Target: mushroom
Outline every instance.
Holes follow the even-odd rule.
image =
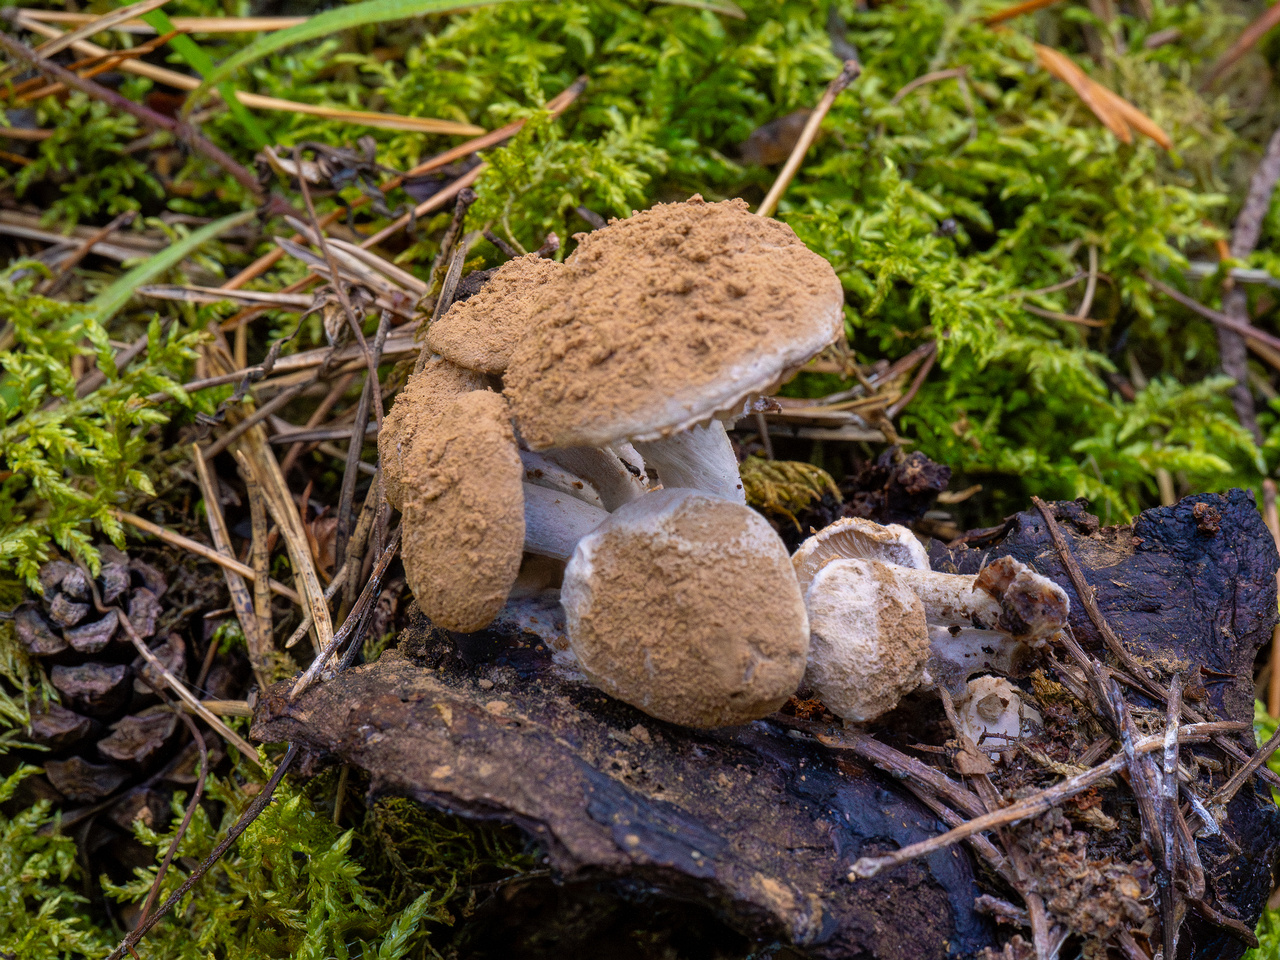
[[[920,686],[930,651],[924,607],[919,597],[896,577],[893,568],[875,560],[835,558],[816,572],[805,597],[810,623],[810,648],[806,680],[831,711],[845,719],[857,722],[870,721],[892,709],[908,693]]]
[[[964,695],[955,704],[960,728],[957,732],[967,737],[994,759],[998,759],[1001,752],[1023,737],[1030,726],[1040,726],[1043,722],[1041,715],[1032,705],[1023,699],[1017,687],[1005,678],[993,676],[980,676],[969,681]]]
[[[426,427],[420,423],[410,452],[402,457],[399,477],[404,530],[402,554],[407,579],[422,610],[434,622],[447,629],[468,633],[487,626],[501,610],[517,577],[524,552],[567,559],[578,539],[608,516],[604,510],[565,494],[527,483],[504,398],[484,390],[466,393],[442,404]]]
[[[667,487],[624,505],[579,542],[566,569],[561,594],[571,649],[581,669],[597,687],[661,720],[702,728],[747,722],[773,712],[793,693],[803,676],[810,639],[804,603],[781,540],[766,520],[750,508],[695,490]]]
[[[561,264],[533,253],[512,259],[500,266],[479,292],[463,301],[453,304],[445,314],[431,324],[426,337],[427,348],[460,366],[490,374],[500,374],[506,369],[512,354],[527,331],[532,315],[528,303],[548,291],[554,296]]]
[[[522,438],[533,451],[583,447],[603,449],[630,440],[665,486],[689,486],[745,503],[735,455],[719,416],[737,412],[746,396],[765,391],[839,336],[843,323],[843,291],[830,264],[807,249],[787,225],[751,215],[741,199],[708,204],[696,195],[689,202],[659,205],[581,237],[578,249],[562,265],[522,258],[504,265],[481,294],[450,309],[431,329],[427,344],[459,362],[502,375]]]
[[[486,388],[488,379],[481,374],[459,366],[441,357],[433,357],[427,361],[423,368],[411,376],[384,420],[378,435],[378,449],[385,494],[388,502],[399,510],[402,501],[401,480],[403,459],[411,448],[415,437],[420,432],[429,432],[437,422],[449,398]]]
[[[848,604],[850,620],[866,621],[866,600],[846,582],[859,576],[867,581],[866,590],[885,590],[878,582],[889,576],[899,588],[911,591],[921,601],[923,621],[911,620],[910,651],[927,650],[919,674],[913,668],[887,677],[874,676],[862,666],[875,660],[864,645],[842,673],[827,662],[862,641],[864,633],[850,634],[857,628],[824,626],[833,639],[821,642],[814,636],[813,651],[822,651],[822,664],[810,668],[823,672],[826,697],[833,696],[832,710],[850,720],[870,720],[877,714],[862,706],[846,717],[837,702],[864,702],[863,687],[876,690],[875,702],[890,710],[897,700],[879,691],[894,690],[898,699],[910,690],[910,679],[961,693],[968,677],[978,670],[992,670],[1017,676],[1032,647],[1065,626],[1070,603],[1063,589],[1010,556],[996,559],[975,577],[931,572],[923,548],[911,533],[901,526],[884,526],[863,520],[843,520],[829,526],[802,544],[792,559],[813,623],[833,624],[838,618],[841,604]],[[822,575],[832,565],[841,565],[840,577],[828,583]],[[903,616],[894,643],[901,643],[908,620]],[[837,681],[845,687],[835,691]]]

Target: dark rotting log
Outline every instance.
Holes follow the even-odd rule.
[[[553,956],[591,944],[591,924],[567,919],[625,915],[625,922],[708,924],[757,947],[779,941],[800,956],[886,960],[972,956],[989,946],[999,952],[1017,929],[997,926],[973,907],[981,890],[968,849],[952,847],[867,880],[846,880],[852,861],[934,836],[947,828],[893,779],[772,719],[708,732],[665,725],[606,696],[553,662],[549,651],[510,614],[478,635],[445,635],[417,614],[395,648],[288,703],[286,683],[265,691],[251,733],[260,740],[297,742],[312,764],[340,760],[369,770],[373,792],[406,795],[453,814],[517,824],[545,851],[550,875],[514,879],[481,908],[458,935],[473,956]],[[1056,504],[1063,528],[1104,612],[1129,650],[1163,676],[1202,666],[1204,693],[1196,708],[1225,720],[1252,720],[1252,661],[1275,621],[1277,554],[1249,496],[1235,491],[1143,513],[1132,526],[1104,530],[1076,504]],[[1230,803],[1222,836],[1199,841],[1215,909],[1252,926],[1268,893],[1280,838],[1280,818],[1262,791],[1247,788]],[[999,556],[1012,555],[1071,590],[1038,513],[1016,516],[1001,542],[982,550],[934,549],[934,569],[972,573]],[[1192,917],[1182,933],[1188,958],[1233,960],[1244,946],[1220,930]],[[1101,642],[1073,592],[1071,626],[1083,643],[1105,660]],[[918,741],[924,726],[883,733]]]

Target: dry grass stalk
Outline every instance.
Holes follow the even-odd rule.
[[[235,97],[245,106],[252,108],[313,115],[387,129],[469,136],[482,129],[473,125],[431,118],[411,118],[398,115],[349,110],[296,102],[238,90]],[[129,59],[119,63],[119,70],[150,79],[181,90],[194,90],[200,85],[198,78],[139,60]],[[70,35],[47,23],[32,18],[20,11],[14,18],[15,24],[28,31],[59,40]],[[79,53],[90,56],[111,57],[112,52],[81,38],[67,44]],[[96,26],[89,33],[100,32]],[[212,90],[210,95],[217,96],[217,90]]]
[[[809,147],[816,138],[820,125],[838,96],[862,71],[857,60],[846,60],[838,76],[832,80],[807,121],[796,144],[774,183],[756,211],[758,215],[767,217],[774,213],[780,200],[797,172]]]
[[[112,507],[112,515],[120,521],[152,535],[172,545],[196,554],[244,577],[251,578],[255,575],[252,568],[205,545],[131,513]],[[301,598],[295,590],[273,579],[268,582],[271,590],[295,603],[301,603]]]
[[[267,657],[251,595],[241,576],[224,567],[223,570],[233,607],[245,638],[252,668],[259,684],[264,690],[268,684],[266,669]],[[225,556],[235,556],[219,501],[218,485],[199,446],[192,443],[192,454],[200,487],[203,495],[208,523],[215,548]]]
[[[245,484],[250,505],[252,538],[251,559],[255,573],[254,584],[254,606],[259,632],[265,651],[269,651],[273,646],[274,629],[269,586],[269,572],[270,552],[265,504],[259,487],[245,457],[239,450],[235,454]]]
[[[1024,0],[1024,2],[1017,3],[1000,11],[982,18],[982,22],[990,27],[1009,20],[1056,4],[1060,0]]]
[[[209,34],[230,33],[267,32],[284,29],[306,22],[308,17],[179,17],[170,18],[176,30],[186,33],[204,33]],[[29,8],[19,8],[23,16],[36,21],[76,26],[103,20],[99,15]],[[155,34],[155,29],[141,20],[127,20],[113,24],[110,28],[118,32],[147,35]],[[95,32],[107,29],[99,23],[95,23]]]
[[[94,17],[79,27],[47,41],[36,48],[35,52],[39,55],[48,58],[78,42],[132,18],[139,17],[164,5],[169,0],[141,0],[136,3],[122,7],[101,16]]]
[[[1172,141],[1160,126],[1126,100],[1091,78],[1066,55],[1048,46],[1036,43],[1034,47],[1039,63],[1050,73],[1070,86],[1095,115],[1118,139],[1127,144],[1133,142],[1131,126],[1167,150],[1172,149]]]
[[[1280,6],[1272,5],[1254,20],[1240,35],[1214,66],[1202,88],[1207,89],[1211,87],[1269,32],[1280,23]]]
[[[265,429],[261,423],[256,423],[235,442],[245,456],[249,469],[263,494],[266,504],[282,535],[297,581],[304,611],[310,614],[316,634],[312,641],[317,651],[332,638],[333,630],[329,611],[311,555],[306,536],[292,502],[292,495],[269,444]],[[210,371],[221,374],[230,373],[231,362],[218,347],[206,347],[204,354]],[[239,420],[240,416],[233,410],[228,412],[228,421]]]

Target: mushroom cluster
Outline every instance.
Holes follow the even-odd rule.
[[[920,687],[942,687],[955,701],[962,734],[996,749],[1019,737],[1024,725],[1036,717],[1006,677],[1019,676],[1031,651],[1066,626],[1070,602],[1061,587],[1010,556],[989,562],[976,577],[931,571],[924,548],[910,531],[899,525],[885,526],[861,519],[843,519],[808,537],[791,558],[805,597],[812,631],[807,682],[833,713],[855,723],[873,720],[893,709],[906,694]]]
[[[400,394],[378,438],[387,499],[403,513],[403,565],[419,606],[436,625],[462,633],[482,629],[500,613],[522,574],[561,575],[569,650],[579,670],[604,691],[662,720],[704,727],[744,722],[776,710],[799,685],[806,667],[811,632],[804,599],[785,545],[766,521],[747,506],[725,422],[840,336],[844,294],[832,268],[782,223],[751,215],[740,199],[708,204],[696,196],[684,203],[661,204],[584,236],[564,264],[527,255],[505,263],[476,295],[454,305],[426,331],[427,362]]]

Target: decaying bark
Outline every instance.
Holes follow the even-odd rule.
[[[420,618],[378,662],[349,671],[287,703],[287,684],[270,689],[259,705],[252,734],[262,740],[297,742],[315,763],[337,759],[370,770],[374,792],[407,795],[454,814],[518,824],[546,853],[550,876],[529,876],[504,886],[459,934],[470,946],[501,945],[512,955],[551,955],[590,941],[592,924],[621,910],[658,922],[719,931],[729,944],[791,943],[803,957],[964,958],[991,946],[998,953],[1017,928],[998,927],[974,906],[982,893],[967,848],[953,847],[866,880],[846,880],[851,862],[928,838],[947,828],[894,780],[776,721],[703,733],[660,723],[604,695],[553,663],[542,643],[508,616],[480,635],[446,635]],[[1252,718],[1252,664],[1275,619],[1277,554],[1247,494],[1200,496],[1144,513],[1132,526],[1103,529],[1076,503],[1057,504],[1054,510],[1104,614],[1133,655],[1165,676],[1182,672],[1197,709],[1220,720]],[[1268,893],[1280,843],[1280,814],[1251,784],[1231,801],[1222,836],[1199,839],[1207,889],[1216,910],[1251,927]],[[934,569],[971,573],[998,556],[1013,555],[1071,592],[1073,632],[1100,659],[1105,648],[1067,580],[1039,513],[1013,517],[1003,541],[980,550],[934,548]],[[1230,960],[1244,951],[1240,940],[1192,915],[1183,929],[1181,955]],[[547,603],[523,615],[554,617],[555,604]],[[1195,751],[1221,760],[1211,745]]]

